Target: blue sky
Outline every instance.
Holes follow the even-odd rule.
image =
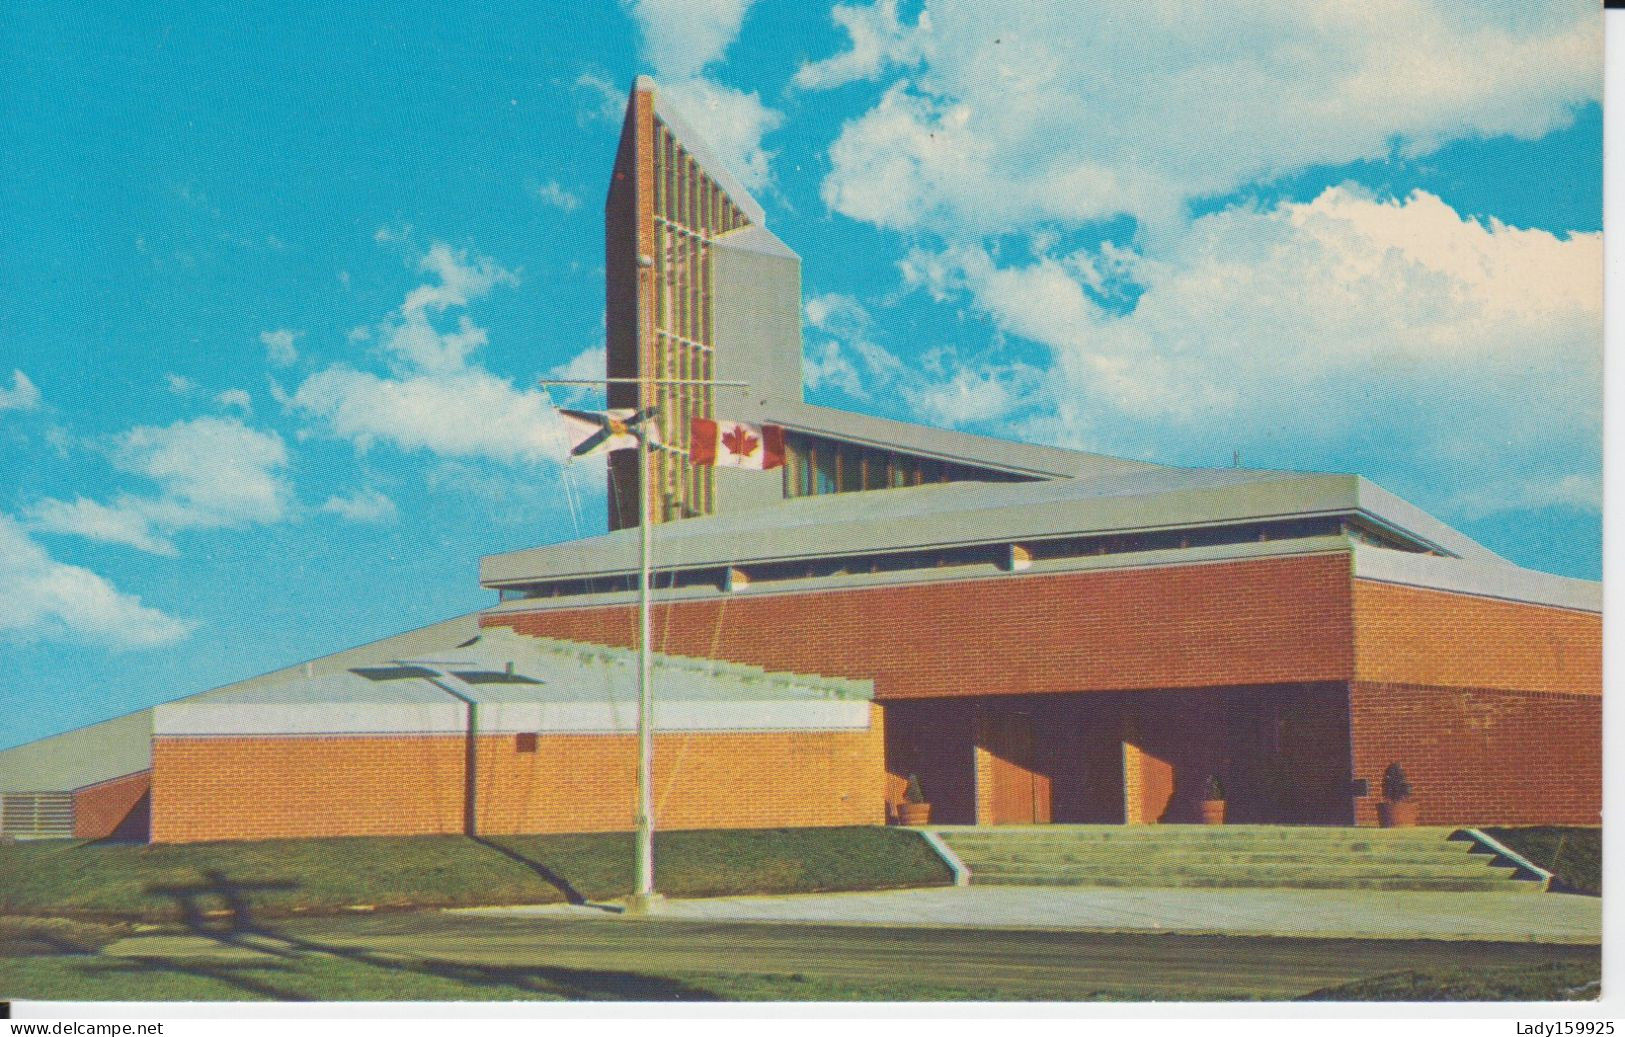
[[[481,607],[477,557],[602,529],[601,470],[558,465],[562,450],[535,377],[602,363],[602,196],[630,78],[650,72],[758,194],[773,229],[805,257],[807,393],[817,402],[952,427],[1178,463],[1362,472],[1525,565],[1582,578],[1600,575],[1601,23],[1592,4],[1496,5],[1424,0],[1319,12],[1302,5],[924,4],[825,5],[715,0],[314,7],[239,4],[139,5],[89,21],[38,5],[13,12],[0,47],[0,93],[11,116],[0,172],[8,241],[0,263],[0,619],[2,747]]]

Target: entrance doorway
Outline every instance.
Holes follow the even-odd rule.
[[[1039,771],[1033,717],[1025,712],[984,716],[982,744],[983,757],[990,769],[988,786],[990,797],[988,824],[1024,824],[1049,823],[1051,819],[1051,782],[1047,775]]]

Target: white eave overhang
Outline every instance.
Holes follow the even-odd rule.
[[[688,520],[656,527],[653,552],[660,571],[674,571],[1029,542],[1064,537],[1137,533],[1358,514],[1376,525],[1405,531],[1408,536],[1453,554],[1452,546],[1424,536],[1379,511],[1362,506],[1362,480],[1351,476],[1303,476],[1269,473],[1271,477],[1214,486],[1091,495],[1081,480],[1004,484],[957,483],[800,499],[729,516]],[[490,589],[556,580],[626,576],[639,571],[635,528],[589,539],[482,558],[481,583]]]

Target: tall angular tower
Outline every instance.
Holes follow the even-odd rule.
[[[746,381],[749,390],[717,390],[706,384],[661,387],[611,386],[611,407],[659,407],[658,428],[665,442],[687,444],[689,421],[700,416],[752,417],[770,399],[801,401],[800,258],[765,227],[763,209],[661,97],[652,81],[640,76],[631,91],[606,206],[606,348],[608,376]],[[691,466],[681,455],[656,452],[649,465],[651,520],[661,522],[715,513],[723,503],[758,503],[783,496],[777,480]],[[609,455],[609,523],[611,530],[637,525],[636,454],[624,451]]]

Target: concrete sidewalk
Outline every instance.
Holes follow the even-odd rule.
[[[1600,944],[1601,899],[1574,895],[1287,889],[1148,889],[976,886],[893,891],[671,900],[662,904],[657,918],[713,922],[765,922],[949,928],[1020,929],[1317,938],[1405,939]],[[605,906],[548,905],[461,909],[469,913],[604,919]]]

